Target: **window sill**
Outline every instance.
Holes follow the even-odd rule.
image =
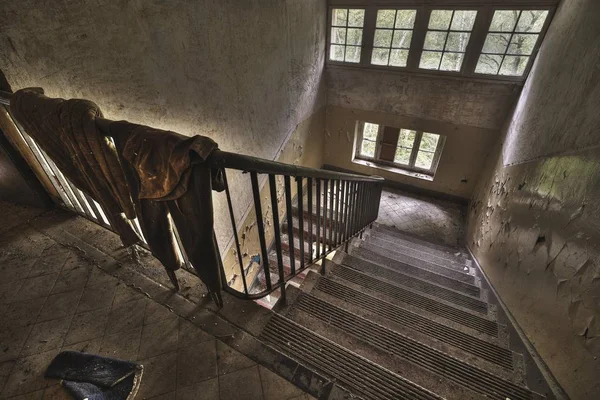
[[[384,170],[392,173],[399,174],[411,177],[428,181],[433,181],[435,176],[426,174],[413,171],[406,170],[398,167],[394,167],[360,159],[355,158],[351,161],[353,163],[373,168]]]

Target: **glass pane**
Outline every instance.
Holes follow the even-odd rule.
[[[348,9],[333,9],[332,22],[332,26],[346,26],[347,24],[347,18],[348,12],[347,14]]]
[[[340,61],[344,61],[344,46],[338,45],[331,45],[330,50],[330,58],[331,60]]]
[[[392,49],[391,52],[389,63],[389,65],[393,66],[402,67],[406,67],[409,51],[407,50]]]
[[[348,21],[348,26],[353,27],[363,27],[364,21],[364,9],[351,9],[349,10]]]
[[[346,42],[346,28],[332,28],[331,37],[331,43],[341,44],[345,44]]]
[[[346,46],[346,48],[345,61],[348,62],[359,63],[360,61],[361,47],[353,46]]]
[[[392,47],[397,48],[402,48],[409,49],[410,47],[412,36],[412,31],[408,30],[395,30],[394,33],[392,43]]]
[[[500,75],[511,76],[521,76],[524,72],[526,68],[529,58],[528,56],[505,56],[505,57],[499,72]]]
[[[524,32],[539,33],[542,29],[545,21],[548,14],[548,10],[524,10],[521,14],[516,30],[518,32]]]
[[[432,69],[436,70],[439,69],[440,60],[441,60],[442,53],[440,52],[423,51],[420,62],[420,68],[427,69]]]
[[[391,30],[384,30],[376,29],[374,39],[374,46],[379,47],[390,47],[392,38],[392,35],[393,31]]]
[[[394,162],[397,163],[407,165],[409,164],[411,155],[412,149],[402,148],[400,147],[396,149],[396,150],[394,158]]]
[[[447,34],[447,32],[428,31],[425,38],[424,47],[425,50],[443,50]]]
[[[416,131],[413,130],[401,129],[398,141],[398,146],[403,147],[405,147],[409,149],[412,149],[414,142],[416,134]]]
[[[374,157],[375,155],[375,142],[364,140],[363,140],[361,148],[360,153],[363,156],[370,157]]]
[[[462,63],[464,57],[464,53],[444,53],[441,64],[440,70],[447,71],[460,71]]]
[[[470,37],[470,33],[463,33],[449,32],[447,41],[445,49],[449,51],[454,51],[465,52]]]
[[[362,43],[362,29],[358,28],[348,28],[347,33],[347,44],[352,45],[361,45]]]
[[[379,126],[380,125],[376,124],[366,122],[364,123],[363,132],[363,139],[368,139],[374,141],[376,141],[378,132]]]
[[[376,27],[381,28],[393,28],[396,11],[394,10],[378,10],[377,18]]]
[[[508,54],[523,55],[528,55],[532,54],[535,45],[537,41],[538,35],[536,34],[514,34],[513,36],[507,52]]]
[[[396,18],[395,28],[400,29],[413,29],[417,11],[415,10],[398,10]]]
[[[428,28],[431,29],[447,30],[449,27],[452,15],[452,10],[433,10],[431,13]]]
[[[487,53],[491,53],[504,54],[505,52],[511,37],[511,34],[491,33],[487,35],[486,40],[484,44],[482,52]]]
[[[474,73],[486,74],[497,75],[501,65],[503,57],[502,55],[492,55],[482,54],[479,59]]]
[[[436,149],[439,141],[440,136],[436,134],[424,132],[422,135],[422,138],[420,143],[419,150],[424,150],[432,152],[435,152]]]
[[[431,169],[433,161],[434,153],[427,152],[423,151],[419,151],[416,158],[415,165],[416,167],[428,170]]]
[[[452,20],[451,30],[462,31],[471,31],[473,27],[476,17],[478,11],[470,10],[458,10],[454,12]]]
[[[372,53],[372,57],[371,64],[376,65],[388,65],[388,58],[390,50],[389,49],[375,48],[374,48]]]
[[[496,10],[489,30],[493,32],[512,32],[516,24],[517,19],[519,16],[520,11],[516,10]]]

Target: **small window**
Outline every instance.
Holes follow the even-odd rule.
[[[430,16],[429,22],[424,44],[419,67],[423,69],[450,71],[459,72],[461,68],[477,14],[476,10],[432,10]]]
[[[371,59],[371,64],[376,65],[403,67],[407,67],[408,56],[411,43],[414,26],[417,10],[378,10],[374,38],[374,46]]]
[[[548,10],[495,10],[493,18],[474,73],[482,74],[510,76],[522,76],[526,70],[548,15]]]
[[[437,167],[443,146],[444,138],[438,134],[416,130],[398,128],[376,124],[369,122],[359,122],[358,127],[356,158],[373,161],[385,165],[395,166],[404,169],[433,175]]]
[[[363,32],[365,9],[342,9],[334,8],[332,12],[330,46],[330,60],[335,61],[353,63],[360,63],[363,36]]]

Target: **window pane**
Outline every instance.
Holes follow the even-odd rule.
[[[452,10],[434,10],[431,12],[428,29],[433,29],[446,30],[449,28],[452,15]]]
[[[541,32],[548,14],[548,10],[524,10],[521,14],[516,30],[518,32],[526,32],[537,33]]]
[[[508,54],[521,55],[528,55],[532,54],[535,45],[537,41],[538,35],[536,34],[514,34],[513,36],[507,52]]]
[[[394,10],[378,10],[376,26],[378,28],[393,28],[394,26],[394,21],[396,13],[396,11]]]
[[[353,46],[347,46],[345,52],[345,61],[348,62],[359,63],[360,61],[361,47]]]
[[[454,51],[465,52],[470,37],[470,33],[465,33],[449,32],[445,50]]]
[[[394,158],[394,162],[397,163],[407,165],[409,164],[412,150],[410,149],[398,147],[396,151]]]
[[[412,36],[412,31],[408,30],[395,30],[394,33],[392,43],[392,47],[396,48],[400,48],[409,49],[410,47]]]
[[[348,10],[346,9],[333,9],[332,22],[332,26],[346,26],[347,24],[347,20]]]
[[[432,69],[436,70],[439,69],[439,66],[442,54],[441,52],[423,51],[422,56],[420,62],[420,68],[428,69]]]
[[[362,29],[354,28],[348,28],[347,33],[347,44],[352,45],[361,45],[362,43]]]
[[[462,31],[471,31],[473,27],[477,13],[477,11],[471,10],[456,10],[452,19],[452,23],[451,30]]]
[[[372,57],[371,64],[378,65],[388,65],[388,58],[390,50],[386,48],[385,49],[379,48],[374,48],[372,52]]]
[[[415,163],[416,167],[428,170],[431,169],[433,161],[434,153],[419,151],[416,158]]]
[[[348,26],[353,27],[363,27],[364,23],[364,12],[366,12],[362,9],[351,9],[349,10],[348,19]]]
[[[341,44],[345,44],[346,42],[346,28],[332,28],[331,39],[331,43]]]
[[[511,76],[521,76],[524,72],[526,68],[529,58],[528,56],[505,56],[505,57],[499,72],[500,75]]]
[[[425,50],[443,50],[444,46],[446,40],[447,32],[428,31],[425,38],[424,47]]]
[[[393,31],[391,30],[384,30],[376,29],[374,39],[374,46],[379,47],[390,47],[392,39],[392,35]]]
[[[413,29],[417,11],[415,10],[398,10],[396,18],[395,28],[400,29]]]
[[[344,46],[338,45],[331,45],[330,52],[330,58],[331,60],[340,61],[344,61]]]
[[[520,11],[516,10],[496,10],[489,30],[493,32],[512,32],[516,24]]]
[[[416,131],[413,130],[401,129],[398,141],[398,146],[405,147],[409,149],[412,149],[414,142],[416,134]]]
[[[370,157],[374,157],[375,155],[375,142],[364,140],[363,140],[361,148],[360,153],[363,156]]]
[[[486,40],[484,44],[482,52],[489,53],[504,54],[506,50],[512,34],[491,33],[487,35]]]
[[[425,151],[435,152],[436,149],[439,141],[439,135],[431,133],[424,132],[422,135],[422,138],[420,143],[419,150],[427,150]]]
[[[369,140],[376,141],[379,127],[379,125],[366,122],[364,123],[363,132],[363,139],[367,139]]]
[[[486,74],[497,75],[501,65],[503,57],[502,55],[493,55],[481,54],[476,67],[475,72],[476,73]]]
[[[393,66],[402,67],[406,67],[408,58],[409,51],[407,50],[392,49],[391,52],[389,63],[389,65]]]
[[[440,70],[449,71],[460,71],[462,63],[464,57],[464,53],[444,53],[441,64]]]

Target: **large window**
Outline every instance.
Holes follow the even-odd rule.
[[[361,56],[361,49],[363,37],[363,32],[365,9],[332,9],[330,60],[352,63],[359,63]]]
[[[399,167],[403,169],[420,172],[433,175],[436,169],[444,143],[444,137],[434,133],[388,126],[367,122],[359,122],[357,128],[357,142],[355,158],[367,160],[384,165]]]
[[[411,43],[416,14],[416,10],[378,10],[371,63],[375,65],[385,65],[402,67],[406,67]]]

